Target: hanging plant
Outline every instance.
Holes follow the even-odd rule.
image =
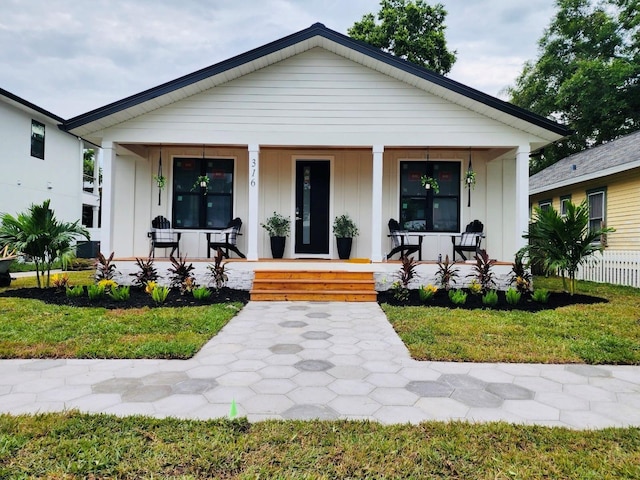
[[[475,189],[476,181],[476,172],[471,169],[468,169],[465,174],[465,182],[467,187]]]
[[[198,188],[204,188],[205,190],[205,195],[206,193],[206,189],[208,188],[210,180],[208,176],[204,175],[200,175],[202,176],[198,176],[191,189],[192,191],[197,189]]]
[[[166,186],[166,181],[167,181],[166,177],[160,174],[161,175],[154,175],[153,178],[156,183],[158,188],[162,191]]]
[[[435,178],[427,176],[428,175],[423,175],[421,178],[421,184],[424,188],[428,190],[432,189],[435,195],[439,193],[439,184],[437,180]]]

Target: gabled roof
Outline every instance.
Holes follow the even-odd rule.
[[[12,93],[4,89],[0,88],[0,95],[6,98],[7,103],[9,103],[24,111],[30,112],[36,112],[49,118],[55,122],[60,124],[64,122],[64,119]]]
[[[196,94],[318,46],[379,71],[465,107],[551,141],[555,141],[571,133],[565,126],[464,85],[446,77],[385,52],[316,23],[308,28],[224,61],[70,119],[64,123],[63,128],[78,135],[84,135],[101,130]]]
[[[633,133],[609,142],[572,155],[563,159],[530,177],[529,182],[530,193],[534,194],[606,176],[635,168],[640,167],[640,130]]]

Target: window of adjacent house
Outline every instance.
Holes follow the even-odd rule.
[[[564,196],[560,197],[560,213],[563,218],[567,215],[567,206],[571,201],[571,197],[570,195],[568,196]]]
[[[45,139],[45,125],[42,123],[32,119],[31,128],[31,156],[41,159],[44,159]]]
[[[589,209],[589,229],[592,231],[601,228],[605,225],[605,190],[599,190],[586,193],[587,194]]]
[[[550,200],[543,200],[538,202],[538,206],[541,210],[545,211],[550,209],[551,207],[552,209],[552,201]]]
[[[213,159],[175,158],[173,165],[173,219],[172,224],[173,228],[200,229],[225,228],[232,218],[233,212],[233,195],[234,159]],[[208,186],[202,188],[197,181],[202,176],[208,177],[209,181]]]
[[[460,162],[422,161],[400,161],[400,223],[403,228],[410,231],[427,232],[458,232],[460,228]],[[435,193],[432,189],[427,190],[421,184],[421,178],[424,174],[436,179],[439,185],[439,193]]]

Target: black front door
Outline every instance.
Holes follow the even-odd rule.
[[[329,219],[330,177],[330,162],[326,160],[296,160],[296,227],[295,254],[329,254]]]

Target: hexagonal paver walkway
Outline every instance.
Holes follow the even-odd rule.
[[[233,401],[239,414],[254,422],[264,419],[366,419],[389,423],[419,422],[429,420],[503,421],[580,428],[640,425],[640,366],[622,366],[442,363],[413,361],[376,303],[251,302],[191,360],[0,360],[0,412],[16,414],[78,409],[82,411],[129,415],[135,414],[203,419],[228,416]]]

